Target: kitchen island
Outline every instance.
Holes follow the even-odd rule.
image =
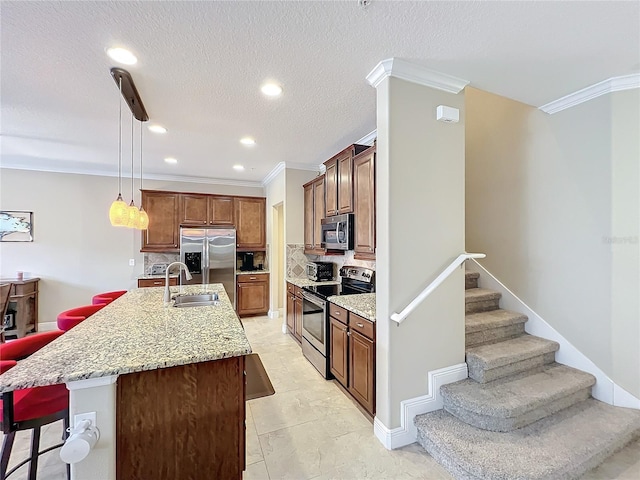
[[[65,382],[70,390],[70,415],[97,410],[97,424],[101,431],[101,439],[87,458],[71,468],[74,480],[94,479],[241,478],[244,467],[245,435],[244,356],[252,352],[242,326],[221,284],[174,287],[174,291],[189,294],[218,292],[218,305],[183,308],[163,305],[163,288],[143,288],[130,291],[7,372],[0,377],[0,392]]]

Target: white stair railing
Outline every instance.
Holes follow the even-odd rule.
[[[466,260],[474,258],[485,258],[487,255],[480,253],[465,253],[460,255],[430,284],[412,301],[399,313],[396,312],[391,315],[391,320],[395,321],[398,325],[405,320],[407,316],[435,290],[450,274]]]

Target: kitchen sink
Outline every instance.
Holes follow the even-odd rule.
[[[214,292],[214,293],[199,294],[189,295],[179,295],[174,298],[174,307],[179,308],[202,306],[218,305],[218,294]]]

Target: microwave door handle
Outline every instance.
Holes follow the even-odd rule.
[[[339,244],[339,240],[340,236],[339,234],[341,222],[342,221],[338,221],[336,225],[336,243],[337,241]]]

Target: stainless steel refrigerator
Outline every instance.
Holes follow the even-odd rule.
[[[185,275],[181,272],[183,284],[197,284],[222,283],[231,301],[235,308],[236,274],[236,230],[231,228],[218,228],[214,227],[202,228],[195,228],[181,227],[180,257],[181,261],[186,264],[193,277],[191,281],[186,281]]]

